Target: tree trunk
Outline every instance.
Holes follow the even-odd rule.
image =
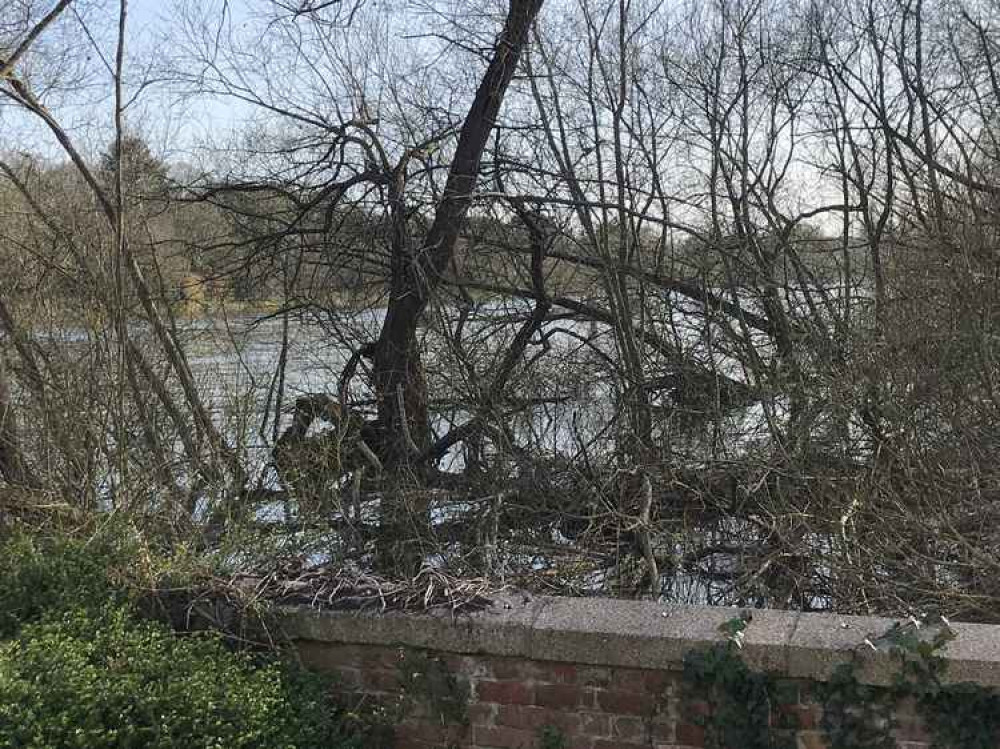
[[[37,489],[41,486],[25,461],[21,452],[19,443],[14,409],[11,403],[6,380],[6,373],[0,361],[0,475],[9,485]]]
[[[433,467],[419,458],[428,454],[431,433],[427,402],[427,388],[417,334],[419,324],[432,295],[454,255],[457,239],[465,224],[469,202],[476,185],[481,159],[529,32],[544,0],[510,0],[507,18],[495,45],[492,57],[463,124],[441,202],[437,206],[433,222],[421,246],[405,241],[405,231],[399,231],[393,247],[391,295],[381,333],[375,347],[373,382],[376,392],[383,464],[395,483],[383,499],[382,540],[379,565],[385,569],[413,573],[423,558],[419,542],[429,528],[427,507],[421,491],[407,491],[406,485],[425,483]]]
[[[430,435],[426,387],[417,336],[418,325],[434,290],[452,259],[458,237],[464,225],[470,199],[477,181],[481,158],[530,29],[544,0],[511,0],[505,24],[494,48],[493,56],[464,121],[442,199],[437,208],[432,225],[421,247],[414,248],[398,242],[394,248],[390,302],[374,355],[374,382],[378,403],[378,412],[386,470],[399,474],[411,466],[421,473],[424,467],[412,465],[414,458],[428,448]]]

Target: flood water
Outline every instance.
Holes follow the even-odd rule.
[[[204,318],[186,323],[182,332],[189,363],[204,397],[221,427],[232,433],[235,415],[242,421],[242,430],[250,432],[248,446],[264,461],[274,435],[274,404],[281,387],[282,413],[279,431],[288,425],[296,397],[309,393],[324,393],[337,397],[340,375],[353,351],[337,334],[354,341],[374,341],[383,313],[379,310],[361,312],[350,321],[351,329],[339,331],[325,320],[323,325],[298,319],[263,319],[249,316]],[[560,382],[542,382],[534,389],[540,403],[526,409],[526,415],[518,421],[519,428],[531,433],[522,435],[533,445],[554,453],[572,449],[581,438],[593,438],[594,425],[611,417],[607,386],[597,381],[573,385],[573,400],[566,400]],[[470,417],[457,392],[451,393],[455,397],[432,400],[433,428],[437,437]],[[350,404],[367,418],[374,418],[373,396],[360,369],[349,392]],[[461,468],[457,454],[446,457],[441,467],[446,470]],[[558,335],[552,338],[559,347]]]
[[[295,398],[306,393],[337,394],[340,375],[352,352],[346,342],[371,341],[376,337],[383,313],[377,310],[336,319],[263,318],[249,315],[206,317],[177,323],[188,359],[202,396],[218,425],[247,458],[254,479],[271,488],[280,488],[276,477],[267,467],[274,439],[290,422]],[[607,351],[613,344],[607,331],[593,325],[560,321],[549,327],[549,348],[528,379],[518,382],[518,391],[538,399],[511,422],[521,443],[533,454],[579,459],[582,445],[589,445],[588,459],[598,458],[599,450],[613,446],[615,435],[612,373],[579,339],[586,339]],[[578,592],[603,592],[616,585],[617,561],[577,547],[554,522],[551,528],[529,529],[542,540],[538,547],[508,540],[493,552],[499,570],[545,574],[580,554],[572,586]],[[669,600],[691,603],[727,603],[730,584],[711,576],[727,572],[738,574],[738,561],[721,556],[705,560],[712,574],[707,576],[681,569],[661,570],[661,589]],[[439,375],[431,390],[432,398],[440,391],[455,397],[455,403],[435,403],[434,429],[439,435],[470,417],[461,404],[462,388]],[[485,511],[484,499],[472,498],[432,507],[432,517],[441,522]],[[363,373],[358,373],[350,393],[351,403],[369,418],[375,416]],[[658,555],[680,558],[692,540],[664,535],[653,540]],[[454,372],[454,364],[440,359],[441,342],[438,338],[426,354],[431,372]],[[286,506],[274,505],[259,508],[258,519],[269,523],[286,519]],[[483,325],[482,350],[503,351],[503,340]],[[461,450],[456,449],[440,464],[443,470],[463,469]],[[449,551],[468,552],[448,548],[427,557],[430,564],[446,564]],[[489,359],[481,358],[476,365],[484,378],[492,375]],[[273,420],[281,375],[281,418],[276,428]],[[467,331],[472,345],[477,345],[477,332],[472,325]],[[739,529],[725,528],[720,538],[740,533]],[[752,407],[744,417],[752,421],[760,418]],[[59,335],[72,337],[73,330],[63,330]],[[517,327],[508,323],[507,335]]]

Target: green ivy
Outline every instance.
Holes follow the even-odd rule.
[[[538,749],[567,749],[568,743],[564,734],[559,728],[549,725],[545,725],[540,728],[538,732]]]
[[[708,715],[701,721],[706,730],[706,746],[710,749],[783,749],[794,746],[794,737],[789,736],[787,731],[776,735],[771,726],[771,714],[779,684],[771,675],[751,671],[739,656],[736,644],[731,641],[703,651],[690,652],[684,659],[684,680],[691,690],[690,696],[708,703]]]
[[[895,703],[889,690],[864,684],[857,680],[854,664],[842,664],[836,668],[828,682],[815,684],[813,692],[823,707],[822,726],[829,742],[829,749],[895,749],[896,743],[891,731],[893,723],[892,712]]]
[[[440,658],[430,656],[426,652],[415,650],[406,650],[398,662],[400,682],[404,693],[424,700],[435,714],[435,718],[444,724],[463,725],[468,722],[467,708],[470,697],[468,687],[460,682]]]
[[[912,700],[931,737],[933,749],[996,749],[1000,744],[1000,693],[973,683],[944,684],[946,662],[940,651],[954,635],[945,620],[943,628],[897,625],[870,646],[889,653],[900,662],[899,669],[890,687],[869,686],[858,681],[855,662],[840,665],[827,682],[814,684],[812,692],[823,713],[822,726],[831,749],[895,749],[894,716],[904,700]],[[691,695],[708,703],[709,713],[702,721],[706,729],[706,746],[715,749],[769,749],[791,745],[786,727],[772,723],[772,706],[782,702],[776,698],[781,679],[771,674],[751,672],[739,655],[748,618],[729,622],[721,630],[727,641],[704,651],[691,652],[685,657],[684,678]]]
[[[918,698],[918,708],[926,721],[929,732],[934,739],[934,749],[996,749],[1000,744],[1000,695],[979,685],[970,683],[961,683],[935,689]]]
[[[995,749],[1000,743],[1000,693],[971,682],[944,684],[947,662],[940,654],[941,650],[954,636],[949,626],[941,630],[931,640],[921,640],[911,631],[908,636],[896,640],[893,654],[902,664],[892,687],[897,699],[913,698],[918,712],[924,719],[935,749]]]

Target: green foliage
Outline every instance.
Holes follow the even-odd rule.
[[[718,627],[718,631],[726,638],[726,640],[737,648],[741,648],[745,636],[745,632],[751,620],[751,615],[742,613],[741,615],[728,620]]]
[[[891,694],[885,689],[862,684],[857,680],[853,664],[842,664],[836,669],[828,682],[817,684],[814,691],[824,706],[822,725],[832,749],[895,749],[896,743],[891,733],[893,700]]]
[[[920,630],[910,629],[904,637],[897,637],[892,652],[902,663],[893,687],[897,699],[913,698],[918,712],[924,719],[936,749],[993,749],[1000,744],[1000,694],[977,684],[967,682],[952,684],[943,683],[947,663],[940,655],[940,649],[955,637],[953,631],[947,627],[929,630],[934,634],[930,639],[918,637]]]
[[[939,652],[955,635],[942,617],[931,617],[925,621],[896,625],[878,639],[866,641],[873,649],[891,654],[901,665],[890,687],[869,686],[858,681],[855,662],[840,665],[826,683],[815,684],[812,691],[823,712],[822,726],[830,749],[895,749],[894,716],[904,700],[911,700],[932,738],[934,749],[994,749],[1000,745],[1000,693],[973,683],[944,684],[946,662]],[[728,641],[706,651],[689,653],[685,659],[684,677],[694,697],[707,701],[710,714],[702,721],[706,728],[706,746],[721,749],[767,749],[789,745],[790,738],[775,734],[771,706],[791,701],[780,699],[780,681],[771,675],[751,672],[738,655],[747,621],[736,618],[719,629]]]
[[[961,683],[947,686],[939,686],[918,698],[918,709],[926,721],[928,730],[934,740],[934,749],[995,749],[1000,743],[1000,695],[979,685],[970,683]]]
[[[541,727],[538,733],[538,749],[567,749],[568,744],[565,735],[556,727],[550,725],[546,725]]]
[[[400,680],[404,693],[425,700],[437,719],[446,724],[465,724],[468,720],[467,707],[469,699],[468,691],[456,678],[441,659],[432,657],[421,651],[410,650],[405,652],[398,665]]]
[[[739,656],[736,641],[731,641],[706,650],[688,653],[684,661],[684,679],[691,689],[691,696],[708,702],[709,713],[702,721],[706,729],[706,746],[712,749],[773,749],[793,746],[794,739],[772,732],[770,723],[777,682],[770,675],[751,671]],[[746,626],[736,629],[733,634],[742,633]]]
[[[383,727],[362,714],[349,712],[332,703],[329,681],[265,656],[230,651],[218,635],[179,636],[165,624],[141,619],[114,571],[126,569],[127,548],[111,543],[16,538],[0,547],[0,677],[0,746],[30,749],[126,749],[130,747],[212,749],[248,747],[283,749],[358,749],[377,746],[374,734]]]
[[[344,735],[322,681],[290,671],[276,663],[256,664],[247,656],[228,651],[217,637],[178,637],[164,625],[138,621],[126,606],[109,606],[99,612],[80,608],[64,612],[61,617],[24,626],[18,638],[0,647],[0,746],[40,749],[119,749],[145,747],[152,749],[268,747],[294,749],[363,747],[361,739]]]
[[[114,592],[108,576],[116,555],[110,544],[96,543],[86,545],[79,541],[63,539],[35,539],[18,536],[0,547],[0,569],[4,570],[0,578],[0,639],[14,636],[22,625],[37,621],[52,612],[75,606],[99,606],[114,598],[122,598],[121,593]]]

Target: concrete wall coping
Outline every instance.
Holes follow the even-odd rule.
[[[449,612],[411,613],[368,613],[320,611],[307,606],[283,607],[278,611],[283,629],[291,639],[348,644],[414,647],[459,654],[477,654],[600,666],[679,670],[687,653],[725,640],[720,627],[741,613],[734,608],[662,604],[657,602],[592,598],[532,597],[519,595],[497,598],[492,606],[475,613],[454,615]],[[859,680],[871,684],[889,684],[899,667],[898,660],[865,644],[865,638],[874,639],[889,630],[895,620],[883,618],[755,609],[745,632],[742,654],[751,668],[773,671],[792,678],[827,680],[838,665],[855,661]],[[991,687],[1000,687],[1000,626],[954,623],[955,638],[941,651],[947,663],[946,680],[952,682],[968,681]]]

